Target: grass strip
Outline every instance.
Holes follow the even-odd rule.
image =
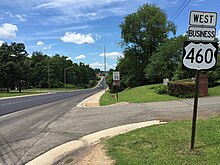
[[[116,160],[116,165],[174,165],[193,164],[206,165],[206,164],[213,165],[220,164],[220,116],[208,119],[202,119],[198,120],[197,124],[196,137],[195,150],[190,152],[191,130],[191,121],[179,121],[171,122],[165,125],[153,126],[140,129],[124,134],[114,137],[106,141],[105,145],[108,151],[108,153],[112,158]]]
[[[100,104],[101,106],[108,105],[119,102],[127,102],[134,103],[149,102],[166,101],[171,100],[175,100],[179,99],[179,98],[171,96],[167,94],[158,94],[154,91],[156,87],[157,87],[162,84],[157,84],[155,85],[149,85],[137,87],[126,90],[123,91],[119,93],[119,101],[116,101],[114,94],[107,92],[102,96],[100,100]]]
[[[101,97],[100,101],[100,105],[103,106],[113,104],[120,102],[138,103],[147,102],[167,101],[172,100],[177,100],[182,98],[180,98],[174,97],[167,94],[157,94],[154,89],[162,84],[155,84],[153,85],[147,85],[133,88],[126,90],[123,91],[118,94],[119,96],[119,101],[116,101],[116,99],[115,94],[114,94],[107,92]],[[210,96],[220,96],[220,84],[219,86],[213,87],[208,89],[209,95]]]

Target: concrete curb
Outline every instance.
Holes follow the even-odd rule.
[[[57,147],[43,154],[31,161],[26,164],[29,165],[51,165],[71,153],[83,147],[90,146],[99,143],[101,139],[109,137],[112,137],[121,134],[140,128],[141,128],[153,125],[165,124],[165,122],[161,122],[158,120],[154,120],[152,121],[142,122],[138,123],[130,124],[116,127],[100,131],[83,137],[78,140],[71,141]]]

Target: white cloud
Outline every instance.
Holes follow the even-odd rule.
[[[101,70],[104,70],[104,64],[102,63],[100,63],[96,61],[96,62],[89,64],[93,69],[97,68]],[[110,65],[107,63],[106,64],[106,69],[107,71],[111,69],[114,69],[116,66],[116,64]]]
[[[16,31],[18,31],[18,30],[17,26],[12,24],[6,23],[1,26],[3,27],[0,27],[0,37],[1,37],[9,39],[16,38]]]
[[[39,41],[37,42],[37,46],[41,46],[45,44],[43,43],[45,42]]]
[[[26,21],[25,17],[27,16],[23,14],[22,15],[16,14],[14,14],[10,12],[5,12],[5,14],[10,16],[12,18],[17,18],[21,21],[23,22]]]
[[[124,57],[124,55],[122,53],[118,52],[109,52],[111,53],[106,53],[106,57],[110,58],[111,59],[115,59],[115,60],[119,57]],[[104,53],[103,53],[101,54],[100,55],[100,56],[104,56]]]
[[[55,45],[53,44],[43,47],[43,50],[48,50],[53,49],[51,48]]]
[[[53,16],[53,17],[49,18],[49,22],[63,23],[68,24],[75,22],[83,22],[91,20],[95,20],[105,18],[111,16],[123,16],[127,14],[132,12],[137,9],[137,7],[146,3],[146,0],[137,0],[133,1],[127,0],[98,0],[94,1],[90,0],[50,0],[49,2],[43,1],[39,3],[36,5],[34,10],[38,11],[39,10],[58,11],[59,14]]]
[[[90,43],[94,43],[95,41],[91,34],[84,34],[86,35],[74,32],[73,33],[71,32],[66,32],[64,36],[59,38],[64,42],[79,44]]]
[[[82,54],[83,55],[76,56],[74,59],[78,60],[86,58],[86,56]]]
[[[69,60],[73,61],[71,57],[68,57],[67,60]]]
[[[97,62],[89,64],[93,69],[98,68],[104,70],[103,67],[104,69],[104,64],[102,63]]]
[[[26,21],[25,16],[26,15],[19,15],[17,14],[16,16],[19,20],[23,22]]]
[[[217,37],[220,41],[220,28],[217,34]]]
[[[0,46],[3,46],[1,45],[5,42],[0,40]]]

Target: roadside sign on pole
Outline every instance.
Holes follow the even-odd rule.
[[[215,68],[217,61],[218,44],[216,43],[206,43],[202,42],[198,43],[199,42],[186,41],[185,43],[184,41],[183,56],[183,69],[189,68],[187,69],[202,70],[211,70]]]
[[[197,109],[198,105],[199,87],[199,80],[200,70],[210,70],[215,68],[217,61],[217,57],[218,45],[215,41],[216,30],[215,27],[217,23],[217,13],[215,12],[192,11],[191,11],[190,14],[189,22],[190,26],[188,30],[188,41],[184,42],[182,63],[183,69],[192,69],[196,70],[196,84],[194,101],[193,112],[192,128],[191,145],[191,150],[195,149],[194,148],[195,140],[196,127]],[[202,42],[204,41],[209,41],[207,42]]]
[[[200,27],[190,26],[188,30],[188,40],[193,41],[208,41],[210,42],[215,40],[216,32],[216,28],[212,27]]]
[[[120,80],[120,72],[113,72],[113,80]]]
[[[217,13],[215,12],[211,12],[195,11],[191,11],[190,13],[190,17],[189,24],[191,25],[198,26],[202,26],[215,27],[217,23]]]

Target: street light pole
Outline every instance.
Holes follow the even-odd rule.
[[[66,69],[64,69],[64,87],[66,91]]]
[[[85,44],[92,44],[98,47],[104,48],[104,69],[103,67],[104,71],[104,88],[106,93],[106,47],[104,46],[92,43],[85,42]]]
[[[64,68],[64,86],[66,90],[66,79],[67,75],[66,77],[66,71],[69,69],[73,68],[73,66],[66,68]]]
[[[106,47],[104,45],[104,87],[106,93]]]

